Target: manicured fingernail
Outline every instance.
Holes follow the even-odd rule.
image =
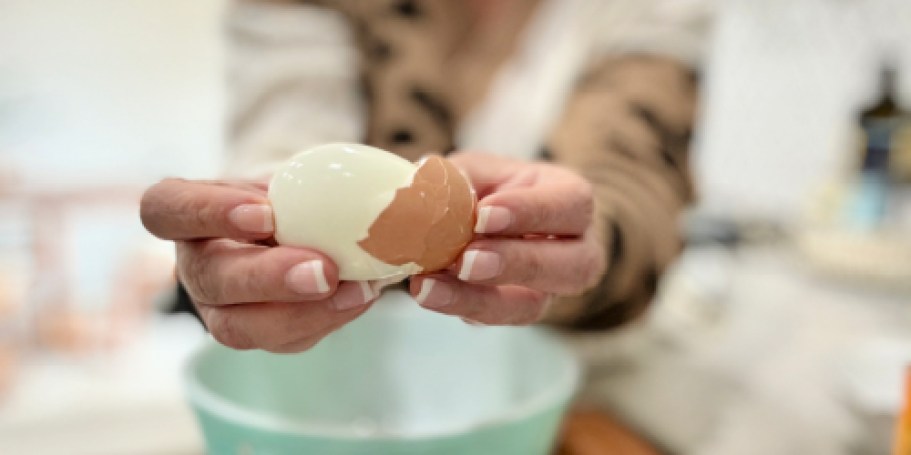
[[[330,289],[326,278],[322,261],[316,260],[310,260],[296,265],[290,269],[285,276],[285,282],[288,287],[296,292],[303,294],[318,294],[327,293]]]
[[[428,278],[425,278],[421,284],[420,292],[415,298],[420,305],[427,308],[440,308],[451,304],[454,296],[453,291],[450,285],[444,282]]]
[[[462,264],[458,276],[458,278],[464,281],[474,281],[487,280],[495,277],[500,273],[501,267],[501,262],[499,254],[491,251],[470,250],[463,253]]]
[[[387,279],[383,279],[377,280],[372,283],[372,288],[375,294],[378,295],[382,292],[382,290],[391,285],[399,283],[405,279],[403,278],[389,278]]]
[[[331,306],[337,310],[342,311],[351,309],[362,306],[376,298],[377,295],[367,281],[357,281],[347,285],[340,286],[331,300]]]
[[[254,233],[269,233],[274,232],[273,211],[270,206],[262,204],[244,204],[236,207],[229,212],[228,218],[234,226],[243,231]]]
[[[479,209],[478,214],[478,219],[475,228],[475,233],[496,233],[505,230],[512,222],[512,215],[509,209],[503,207],[487,206]]]
[[[361,289],[362,295],[365,302],[368,302],[376,298],[378,294],[370,284],[369,282],[365,281],[358,281],[359,288]]]

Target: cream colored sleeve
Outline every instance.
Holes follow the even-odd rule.
[[[634,54],[643,54],[665,57],[689,66],[698,65],[703,59],[708,47],[712,23],[719,3],[715,0],[616,0],[612,1],[590,0],[592,5],[589,24],[594,42],[592,48],[592,60],[596,63],[606,58]]]
[[[258,177],[270,174],[273,167],[300,149],[326,142],[359,142],[365,131],[365,110],[359,94],[360,84],[357,66],[357,49],[348,23],[340,13],[324,8],[291,2],[234,0],[229,10],[228,25],[229,98],[230,112],[228,129],[230,136],[226,175],[237,177]]]

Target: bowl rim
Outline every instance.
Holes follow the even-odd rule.
[[[368,441],[409,440],[427,440],[454,437],[484,428],[490,428],[525,419],[544,412],[549,408],[567,404],[578,388],[581,375],[581,363],[577,355],[551,331],[537,326],[517,330],[534,330],[536,335],[549,341],[568,364],[563,373],[540,393],[509,407],[503,411],[467,425],[458,425],[433,431],[406,433],[384,432],[367,433],[351,425],[339,424],[321,424],[310,421],[278,418],[262,411],[245,408],[220,396],[206,388],[195,374],[202,359],[211,350],[224,347],[210,337],[198,346],[185,363],[183,373],[185,394],[192,405],[220,419],[242,426],[250,427],[270,432],[325,439],[342,439]]]

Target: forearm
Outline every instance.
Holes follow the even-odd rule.
[[[608,268],[599,284],[580,296],[562,297],[553,305],[549,319],[553,322],[582,329],[605,329],[619,325],[641,314],[655,294],[659,277],[681,249],[681,240],[678,230],[678,216],[694,196],[688,161],[690,136],[694,120],[697,92],[695,79],[688,69],[672,60],[658,57],[631,56],[602,61],[580,82],[548,144],[548,151],[554,161],[574,169],[584,176],[595,186],[596,208],[596,232],[605,246]]]

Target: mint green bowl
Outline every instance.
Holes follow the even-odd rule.
[[[313,454],[317,455],[450,454],[544,455],[551,451],[562,416],[579,380],[579,364],[570,352],[546,331],[537,328],[471,327],[457,319],[423,310],[403,291],[388,292],[368,313],[303,354],[276,355],[258,351],[234,351],[212,342],[204,345],[191,359],[185,374],[189,400],[197,415],[210,455],[267,455]]]

